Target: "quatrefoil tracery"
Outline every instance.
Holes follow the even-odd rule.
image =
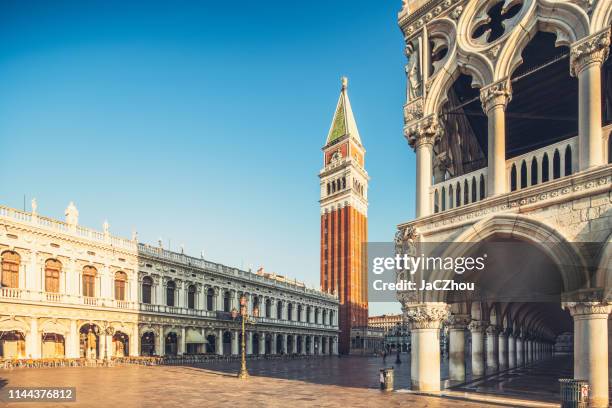
[[[489,2],[486,6],[481,9],[474,19],[472,25],[472,32],[471,37],[477,43],[485,45],[493,43],[510,31],[519,15],[519,13],[523,7],[523,0],[498,0]]]

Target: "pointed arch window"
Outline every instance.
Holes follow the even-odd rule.
[[[188,289],[188,308],[191,309],[195,309],[196,291],[196,286],[194,285],[190,285]]]
[[[169,306],[175,306],[175,293],[176,285],[174,281],[170,281],[167,283],[166,290],[166,305]]]

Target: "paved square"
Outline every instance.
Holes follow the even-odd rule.
[[[9,403],[8,407],[24,408],[36,406],[51,407],[214,407],[235,407],[241,405],[256,407],[395,407],[403,406],[420,407],[485,407],[489,405],[463,401],[420,396],[403,393],[382,393],[376,388],[378,379],[377,373],[382,361],[378,359],[350,358],[327,358],[316,360],[301,360],[285,362],[252,362],[252,377],[246,381],[239,381],[234,375],[236,364],[223,368],[221,364],[204,367],[152,367],[130,366],[103,368],[74,368],[20,369],[0,372],[0,383],[3,388],[22,386],[74,386],[77,390],[77,402],[60,404],[50,403],[39,404],[21,403]],[[409,369],[407,361],[397,369],[399,384],[408,379],[403,377]],[[211,370],[224,369],[228,374],[215,373]],[[268,365],[268,375],[259,375],[265,371]]]

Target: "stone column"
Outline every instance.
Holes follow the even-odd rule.
[[[608,407],[608,383],[609,379],[608,366],[608,320],[612,305],[596,302],[568,302],[563,305],[569,309],[574,321],[574,378],[587,380],[591,386],[590,399],[590,407]]]
[[[218,328],[217,333],[215,345],[216,347],[216,354],[219,355],[223,355],[223,330]]]
[[[32,317],[30,323],[30,331],[26,335],[26,355],[30,358],[41,358],[41,335],[38,330],[38,320],[36,317]]]
[[[77,327],[77,320],[70,320],[70,327],[66,341],[66,358],[78,358],[80,353],[79,352],[79,335]]]
[[[231,331],[231,354],[235,356],[239,354],[239,344],[238,337],[239,339],[238,333],[237,331]]]
[[[337,337],[333,337],[332,340],[332,354],[334,355],[338,355],[338,339]]]
[[[522,336],[523,335],[517,334],[516,337],[516,367],[520,367],[524,366],[525,362],[524,355],[524,340]]]
[[[223,296],[221,290],[218,288],[214,288],[213,310],[218,311],[223,311]]]
[[[449,333],[449,376],[451,381],[465,382],[465,331],[470,320],[469,315],[453,315],[450,320]]]
[[[487,374],[489,374],[497,372],[499,368],[498,357],[498,338],[499,328],[491,324],[486,330],[487,353],[486,358]]]
[[[498,336],[498,351],[499,371],[507,370],[508,366],[508,334],[505,330],[501,330]]]
[[[440,302],[436,303],[411,304],[404,304],[406,322],[408,322],[411,332],[412,344],[411,367],[411,389],[421,391],[440,391],[440,328],[444,320],[448,319],[450,306]]]
[[[139,356],[140,354],[140,349],[139,344],[140,344],[138,323],[134,323],[132,327],[132,329],[131,333],[129,337],[129,348],[128,352],[129,356]]]
[[[259,355],[265,355],[265,354],[266,334],[262,332],[259,337]]]
[[[287,333],[283,334],[283,353],[288,354],[289,354],[289,350],[287,350]]]
[[[579,109],[579,166],[582,171],[603,164],[602,143],[601,80],[601,66],[608,57],[610,42],[610,27],[605,30],[578,41],[571,46],[570,57],[570,71],[572,75],[578,77]]]
[[[508,337],[508,369],[512,369],[516,367],[516,353],[517,337],[514,332],[509,332]]]
[[[186,328],[182,326],[180,334],[180,338],[178,340],[178,354],[181,355],[186,353]]]
[[[306,335],[302,335],[301,340],[301,354],[306,354]]]
[[[433,146],[439,137],[440,129],[436,117],[432,115],[424,119],[407,130],[406,135],[409,143],[414,149],[416,153],[416,214],[417,218],[426,216],[432,214],[432,204],[431,191],[433,172]]]
[[[482,88],[480,92],[480,97],[483,108],[488,118],[488,147],[487,196],[493,196],[505,193],[507,190],[505,147],[505,110],[511,99],[511,85],[510,80],[506,78]]]
[[[485,374],[484,345],[484,332],[488,322],[482,321],[477,321],[475,320],[470,323],[468,327],[471,333],[471,363],[472,377],[474,378],[481,377]]]
[[[253,341],[253,333],[249,331],[247,332],[246,333],[246,353],[247,355],[251,355],[253,351],[252,349]]]
[[[272,333],[271,336],[272,336],[271,341],[271,348],[270,353],[271,355],[275,355],[276,354],[277,344],[277,335],[276,333]]]

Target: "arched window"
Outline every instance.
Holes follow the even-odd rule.
[[[190,285],[188,288],[188,297],[187,301],[189,310],[190,309],[195,309],[196,285]]]
[[[342,189],[345,189],[346,187],[346,178],[344,177],[342,177]]]
[[[535,156],[532,160],[531,165],[531,185],[536,185],[538,182],[538,165],[536,157]]]
[[[527,175],[527,166],[525,161],[523,160],[521,164],[520,177],[520,182],[521,188],[525,188],[528,186]]]
[[[208,311],[213,311],[214,294],[214,290],[213,288],[210,288],[207,290],[206,307]]]
[[[560,155],[558,150],[556,149],[554,153],[553,160],[553,179],[557,179],[561,176],[560,159]]]
[[[152,302],[152,296],[151,298],[152,291],[153,281],[151,277],[147,276],[143,278],[142,285],[142,302],[146,304],[151,304]]]
[[[329,195],[331,193],[331,189],[329,181],[327,184],[327,194]]]
[[[442,187],[441,194],[441,209],[443,212],[446,208],[446,192],[445,187]]]
[[[118,300],[126,300],[126,286],[127,276],[125,272],[120,271],[115,273],[115,299]]]
[[[268,298],[265,303],[265,317],[267,318],[271,318],[271,313],[272,301]]]
[[[464,196],[463,199],[464,205],[469,203],[469,184],[467,180],[465,180],[464,183],[464,193],[463,191]]]
[[[282,301],[278,301],[277,304],[277,316],[276,316],[278,320],[281,320],[282,318],[282,314],[283,308]]]
[[[231,310],[231,302],[230,293],[229,291],[225,291],[223,297],[223,311],[226,312],[230,312]]]
[[[59,278],[62,266],[61,262],[55,259],[48,259],[45,263],[45,292],[59,293],[59,286],[60,278]]]
[[[11,251],[6,251],[2,253],[2,279],[1,283],[2,287],[15,288],[19,288],[19,277],[20,257],[18,253]]]
[[[542,160],[542,182],[546,182],[549,181],[549,161],[548,154],[544,153]]]
[[[95,282],[97,274],[97,269],[92,266],[84,266],[82,275],[83,287],[83,296],[90,297],[95,297]]]
[[[448,189],[448,195],[449,209],[451,209],[453,208],[454,200],[454,194],[453,187],[451,184]]]
[[[572,174],[572,154],[571,147],[568,145],[565,150],[565,163],[564,175],[567,176]]]
[[[479,199],[481,200],[485,198],[486,193],[485,186],[485,181],[484,176],[482,173],[480,176],[480,195]]]
[[[511,191],[515,191],[517,188],[517,174],[516,165],[514,164],[512,164],[510,176],[510,185]]]
[[[174,306],[175,304],[175,293],[176,285],[174,281],[168,281],[167,285],[166,286],[166,305],[169,306]]]
[[[471,200],[472,202],[476,202],[477,198],[477,187],[476,178],[474,177],[472,177],[472,184],[471,189],[472,187],[471,194]]]
[[[439,194],[437,188],[434,193],[434,213],[438,213],[440,209],[439,208]]]
[[[287,320],[291,321],[293,316],[292,317],[293,311],[293,305],[290,303],[289,302],[287,309]]]

